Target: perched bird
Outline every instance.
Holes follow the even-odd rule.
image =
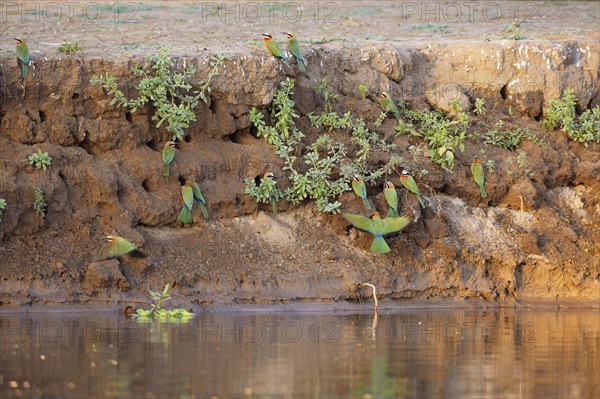
[[[169,165],[173,162],[175,155],[176,150],[175,147],[176,143],[173,141],[167,141],[163,148],[162,155],[163,164],[162,175],[165,176],[170,176],[170,172]]]
[[[484,185],[484,170],[480,159],[476,158],[471,165],[471,171],[473,179],[478,186],[479,186],[481,198],[486,198],[487,196]]]
[[[187,181],[186,183],[189,182],[192,188],[194,201],[195,200],[197,202],[202,212],[203,216],[205,220],[208,220],[209,216],[206,207],[206,201],[203,196],[200,189],[199,185],[196,183],[195,178],[194,176],[190,176]]]
[[[385,253],[390,252],[390,248],[382,236],[400,231],[409,224],[410,220],[407,216],[381,219],[378,212],[374,212],[371,219],[361,215],[345,213],[341,215],[355,227],[371,234],[375,237],[370,247],[371,252],[378,253]]]
[[[381,108],[385,111],[391,112],[399,121],[400,119],[400,115],[398,110],[395,104],[390,95],[386,92],[381,92],[379,100]]]
[[[417,184],[412,176],[408,175],[406,171],[403,171],[401,177],[400,175],[400,180],[404,187],[408,189],[408,190],[416,195],[422,207],[422,208],[426,208],[425,203],[423,199]]]
[[[294,33],[287,32],[287,45],[288,49],[297,62],[300,73],[305,71],[305,66],[303,60],[299,43]]]
[[[25,79],[28,75],[29,56],[29,52],[26,41],[25,39],[18,38],[14,38],[16,46],[17,63],[21,70],[21,77]]]
[[[362,177],[362,176],[355,175],[352,179],[352,187],[354,192],[358,197],[362,199],[366,210],[372,209],[371,205],[367,197],[366,186]]]
[[[384,190],[384,196],[388,205],[388,211],[387,218],[399,217],[398,210],[398,199],[396,190],[394,184],[390,182],[386,182]]]
[[[279,198],[278,198],[273,194],[271,194],[269,198],[270,201],[272,206],[272,211],[274,215],[277,215],[277,202]],[[271,180],[275,180],[276,179],[275,175],[271,172],[268,172],[264,174],[261,182],[263,181],[267,181],[267,179]],[[274,193],[276,190],[273,189],[272,192]]]
[[[275,40],[273,40],[271,35],[267,33],[263,33],[263,47],[272,54],[272,55],[281,60],[289,67],[290,66],[285,55],[279,48]]]
[[[99,250],[96,256],[96,261],[99,261],[114,258],[118,258],[125,255],[129,254],[134,257],[143,258],[147,256],[134,244],[126,239],[122,237],[116,236],[107,236],[104,237],[107,241],[105,245]]]
[[[191,211],[194,203],[194,196],[193,189],[191,183],[188,179],[182,187],[181,191],[184,203],[184,204],[177,219],[177,221],[184,223],[184,224],[189,223],[193,223],[192,215]]]

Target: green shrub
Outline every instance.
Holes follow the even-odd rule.
[[[561,99],[555,99],[550,101],[546,113],[546,117],[541,123],[542,127],[547,130],[552,130],[559,129],[565,132],[572,140],[581,142],[586,146],[590,143],[600,143],[600,106],[597,106],[590,110],[585,110],[578,119],[576,112],[576,107],[578,99],[572,89],[566,89]]]
[[[43,192],[40,188],[36,188],[35,190],[34,188],[34,197],[33,208],[35,212],[38,217],[43,222],[45,218],[47,205],[44,200],[44,196]]]
[[[195,72],[195,68],[189,64],[182,72],[177,70],[169,47],[163,47],[155,54],[146,55],[147,65],[133,65],[131,72],[142,79],[137,84],[138,98],[128,99],[118,87],[116,76],[93,76],[89,83],[101,85],[113,98],[111,105],[116,104],[130,109],[133,113],[140,107],[150,102],[155,109],[151,119],[156,122],[156,128],[160,128],[165,122],[165,128],[171,135],[173,140],[181,140],[186,135],[185,131],[189,126],[190,122],[196,120],[196,116],[193,110],[200,100],[207,102],[206,92],[210,92],[210,80],[218,74],[218,69],[227,57],[224,53],[219,53],[210,59],[211,70],[206,81],[200,81],[201,90],[191,92],[192,86],[188,81]]]
[[[326,130],[312,143],[303,143],[304,134],[296,127],[295,121],[298,117],[294,110],[294,102],[290,97],[293,93],[294,81],[289,78],[282,82],[271,106],[271,118],[274,126],[269,126],[265,123],[263,114],[254,108],[250,112],[249,119],[257,130],[257,136],[262,136],[268,144],[273,145],[276,153],[284,162],[283,170],[287,173],[291,186],[284,191],[283,197],[296,206],[307,199],[315,200],[318,211],[336,213],[342,204],[335,199],[343,193],[350,190],[350,179],[356,173],[364,176],[365,181],[373,181],[387,173],[391,173],[401,161],[401,157],[389,153],[396,146],[387,143],[374,132],[368,130],[363,119],[354,119],[348,111],[342,116],[332,111],[332,104],[336,96],[330,91],[326,79],[312,87],[324,96],[325,104],[323,112],[317,115],[311,113],[307,116],[313,127]],[[388,153],[387,162],[373,171],[368,168],[374,150],[380,153]],[[347,148],[345,144],[334,139],[330,134],[333,130],[343,129],[349,131],[352,148]],[[247,181],[247,187],[254,191],[251,181]],[[264,198],[255,191],[255,199]]]
[[[170,310],[163,308],[163,303],[171,299],[169,292],[169,284],[166,284],[162,292],[157,292],[150,290],[148,291],[154,301],[151,305],[151,309],[138,309],[134,315],[136,317],[142,320],[146,320],[152,318],[157,319],[160,321],[174,321],[183,322],[187,321],[194,316],[194,313],[189,312],[185,309],[181,308]]]
[[[500,119],[494,126],[483,133],[484,142],[487,144],[491,144],[508,150],[513,151],[517,149],[523,139],[527,139],[544,148],[549,148],[548,144],[544,142],[543,138],[542,138],[525,128],[505,128],[505,122]]]
[[[47,152],[43,152],[39,148],[38,151],[34,153],[27,157],[26,163],[30,165],[34,165],[36,168],[45,170],[51,165],[52,159]]]
[[[83,51],[83,49],[79,46],[79,42],[78,41],[72,42],[67,42],[65,41],[59,46],[57,50],[59,53],[63,53],[72,54]]]

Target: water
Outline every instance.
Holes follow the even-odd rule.
[[[376,319],[372,313],[353,314],[341,313],[318,314],[298,312],[280,313],[203,313],[188,323],[141,323],[113,312],[57,313],[0,313],[0,398],[401,398],[600,398],[600,323],[597,310],[536,310],[488,309],[474,310],[380,312]]]

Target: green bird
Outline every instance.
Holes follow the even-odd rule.
[[[163,163],[162,176],[170,176],[170,170],[169,165],[173,162],[175,155],[176,151],[175,147],[176,143],[173,141],[167,141],[162,151],[162,159]]]
[[[202,212],[204,219],[208,221],[209,217],[206,207],[206,201],[204,198],[199,186],[196,182],[194,176],[189,176],[188,181],[192,187],[193,195],[194,200],[197,202]]]
[[[382,92],[380,95],[379,101],[381,108],[385,111],[391,112],[399,121],[400,119],[400,115],[398,110],[395,104],[390,95],[386,92]]]
[[[362,199],[363,203],[364,203],[365,209],[369,210],[372,209],[371,205],[367,197],[366,186],[362,177],[363,176],[354,175],[352,181],[352,187],[354,192],[358,197]]]
[[[481,198],[486,198],[487,196],[484,185],[485,178],[484,177],[484,169],[480,159],[476,158],[471,165],[471,171],[474,182],[479,186]]]
[[[423,208],[427,207],[426,206],[419,189],[417,184],[412,176],[408,175],[406,171],[403,171],[401,177],[400,175],[400,180],[404,187],[408,189],[408,190],[416,195],[422,207]]]
[[[145,258],[146,256],[137,246],[123,237],[115,236],[106,236],[105,238],[107,242],[98,252],[96,256],[96,261],[100,261],[113,258],[119,258],[125,255],[129,254],[132,256],[140,258]]]
[[[345,213],[341,215],[355,227],[371,234],[375,237],[370,247],[371,252],[378,253],[386,253],[392,251],[382,236],[400,231],[409,224],[410,220],[407,216],[381,219],[378,212],[374,212],[371,219],[361,215]]]
[[[186,224],[187,223],[193,223],[192,214],[192,209],[194,202],[194,195],[193,191],[192,184],[188,179],[182,187],[181,192],[183,198],[184,204],[176,221]]]
[[[384,196],[388,205],[388,211],[387,218],[399,217],[398,210],[398,199],[396,190],[394,184],[390,182],[386,182],[384,190]]]
[[[18,38],[14,38],[16,46],[17,63],[21,70],[21,77],[25,79],[28,75],[28,67],[30,59],[29,58],[29,52],[26,41],[25,39]]]
[[[275,40],[273,40],[271,35],[267,33],[263,33],[263,47],[272,54],[272,55],[281,60],[289,67],[290,66],[285,55],[279,48]]]
[[[269,198],[270,201],[272,206],[272,213],[277,216],[278,211],[277,204],[278,198],[272,194]],[[273,180],[277,179],[273,173],[272,172],[268,172],[263,175],[262,180],[264,181],[268,179]],[[277,190],[276,189],[274,185],[272,186],[273,190],[272,192]]]
[[[305,71],[305,67],[301,52],[300,46],[298,41],[294,33],[287,32],[287,45],[288,49],[297,62],[300,73]]]

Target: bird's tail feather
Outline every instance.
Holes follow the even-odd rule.
[[[272,213],[275,215],[277,215],[277,210],[278,212],[277,206],[277,202],[274,200],[271,201],[272,207]]]
[[[164,176],[170,176],[170,170],[169,165],[163,165],[162,174]]]
[[[365,207],[365,209],[370,210],[372,209],[372,207],[368,199],[368,198],[364,197],[366,198],[363,198],[363,202]]]
[[[388,212],[386,218],[394,218],[399,217],[399,215],[398,211],[390,207],[389,209],[388,207]]]
[[[203,215],[204,219],[207,220],[209,219],[209,216],[206,208],[204,204],[200,202],[199,201],[199,206]]]
[[[298,66],[300,72],[305,72],[305,68],[304,63],[301,57],[296,57]]]
[[[479,185],[481,198],[485,198],[487,197],[487,193],[486,192],[483,184],[481,184]]]
[[[427,208],[426,207],[425,203],[421,195],[417,195],[417,197],[423,209]]]
[[[178,221],[185,224],[186,223],[193,223],[193,221],[192,217],[191,210],[189,209],[184,205],[177,219],[177,221]]]
[[[388,245],[384,239],[383,237],[375,237],[375,238],[372,243],[370,248],[371,252],[378,253],[387,253],[391,251],[390,247]]]
[[[21,69],[21,74],[22,78],[26,78],[28,74],[28,65],[24,62],[22,62]]]

